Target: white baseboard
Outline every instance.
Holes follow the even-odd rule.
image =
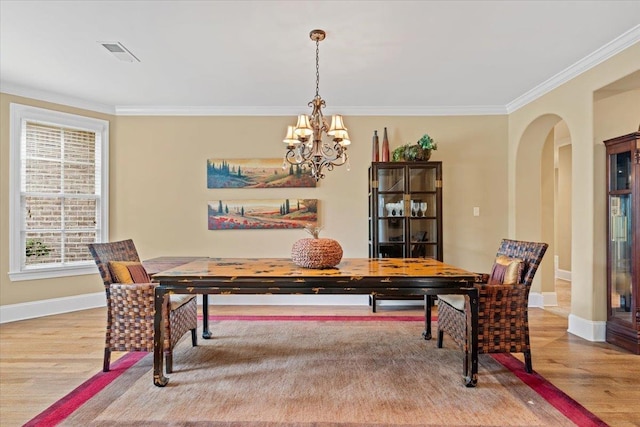
[[[606,336],[606,321],[592,321],[581,318],[572,314],[570,314],[568,318],[568,332],[572,334],[592,342],[605,342]]]
[[[16,304],[4,305],[0,306],[0,324],[52,315],[106,306],[106,297],[104,292],[99,292],[95,293],[78,295],[76,296],[57,298]]]
[[[104,292],[88,294],[0,306],[0,324],[52,315],[106,306],[106,300]],[[344,306],[365,306],[369,304],[368,295],[209,295],[209,305],[321,305]],[[380,305],[400,305],[421,304],[421,301],[393,301],[385,300],[380,302]],[[202,303],[202,299],[199,294],[198,299],[200,306]]]
[[[536,292],[530,292],[529,297],[528,303],[528,307],[540,308],[556,306],[558,305],[557,300],[557,292],[544,292],[540,293]]]

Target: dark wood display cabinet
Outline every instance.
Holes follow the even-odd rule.
[[[626,135],[604,141],[607,155],[607,280],[607,310],[606,341],[640,355],[640,143],[640,131]]]
[[[442,162],[373,162],[369,170],[369,186],[368,190],[369,202],[369,256],[375,258],[432,258],[443,262],[442,225]],[[376,310],[376,296],[372,296],[370,300],[374,313]]]

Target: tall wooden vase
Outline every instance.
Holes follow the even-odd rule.
[[[380,157],[379,150],[379,138],[377,132],[377,130],[374,130],[374,134],[372,140],[372,161],[374,162],[378,162]]]
[[[388,162],[390,159],[389,142],[387,133],[387,129],[386,127],[384,128],[383,139],[381,157],[381,161],[384,162]]]

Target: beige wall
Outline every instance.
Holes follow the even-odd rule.
[[[118,117],[118,131],[113,135],[112,158],[112,238],[132,237],[140,243],[140,250],[146,257],[170,253],[221,256],[289,256],[292,244],[306,234],[300,230],[239,230],[207,231],[207,202],[225,198],[278,198],[283,196],[320,199],[319,220],[324,228],[322,234],[340,241],[347,257],[367,257],[367,171],[371,157],[371,137],[376,128],[380,133],[384,126],[388,127],[391,147],[415,141],[426,131],[439,142],[439,149],[433,153],[432,159],[444,162],[444,239],[446,260],[473,268],[486,268],[490,261],[485,252],[493,253],[501,236],[506,232],[504,211],[506,169],[502,164],[506,142],[506,116],[483,117],[347,117],[352,143],[349,147],[351,170],[339,166],[313,189],[206,189],[206,159],[214,157],[279,157],[284,154],[283,133],[292,117]],[[472,206],[481,206],[482,216],[473,218]]]
[[[529,207],[526,203],[516,205],[516,191],[521,192],[524,187],[532,199],[538,199],[540,189],[526,187],[529,178],[519,172],[527,169],[527,163],[539,162],[540,154],[526,146],[530,141],[530,132],[546,135],[560,119],[566,122],[572,141],[572,298],[572,315],[588,322],[606,320],[604,236],[604,197],[602,197],[604,160],[604,152],[600,137],[596,137],[597,124],[601,119],[596,115],[593,98],[594,91],[640,69],[640,42],[636,44],[514,112],[509,115],[509,145],[508,152],[509,168],[510,220],[509,229],[511,234],[518,238],[517,230],[534,230],[539,227],[535,217],[520,211]],[[625,117],[612,117],[617,132],[627,129],[631,132],[637,128],[637,117],[633,118]],[[552,263],[547,257],[542,267],[551,269]],[[534,157],[519,156],[523,150],[528,150]]]
[[[555,167],[555,198],[554,227],[555,231],[554,236],[555,250],[554,254],[558,259],[558,267],[563,273],[562,277],[566,277],[563,272],[571,272],[571,245],[572,241],[571,234],[571,198],[572,196],[571,185],[572,174],[571,169],[571,137],[569,130],[565,121],[561,120],[554,127]]]
[[[558,196],[557,201],[557,211],[555,227],[557,231],[556,246],[556,251],[555,253],[558,257],[558,269],[566,271],[571,271],[571,222],[572,210],[571,201],[572,153],[572,149],[570,144],[558,147],[557,158],[557,192]]]
[[[549,246],[545,256],[551,258],[555,252],[554,231],[554,216],[555,198],[554,183],[555,179],[554,170],[554,132],[551,131],[544,142],[540,164],[541,170],[541,203],[540,220],[542,225],[540,238],[535,240],[546,242]],[[555,272],[553,268],[545,268],[535,275],[540,274],[540,288],[534,291],[545,294],[555,293]]]
[[[244,256],[269,256],[288,257],[293,243],[307,234],[302,230],[207,230],[207,202],[225,198],[316,198],[320,200],[319,221],[324,227],[322,235],[340,240],[347,257],[367,257],[367,171],[371,157],[371,137],[375,129],[388,128],[391,148],[416,140],[428,132],[440,145],[430,159],[443,161],[444,247],[445,261],[476,271],[488,271],[500,240],[507,234],[507,170],[506,166],[507,116],[415,117],[346,117],[353,144],[349,147],[351,171],[344,166],[335,169],[314,189],[206,189],[206,159],[216,157],[239,158],[246,157],[265,158],[282,156],[284,152],[283,135],[293,117],[160,117],[119,116],[105,118],[110,121],[110,240],[133,238],[143,259],[163,255]],[[106,116],[2,95],[2,132],[1,136],[2,170],[1,276],[0,291],[2,305],[101,291],[98,274],[53,280],[10,282],[8,278],[8,155],[9,151],[8,102],[12,101],[104,118]],[[480,207],[481,216],[473,217],[473,206]]]
[[[594,138],[597,148],[604,148],[602,141],[637,131],[640,129],[640,88],[633,90],[627,91],[600,99],[594,103]]]

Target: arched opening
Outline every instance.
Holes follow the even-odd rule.
[[[543,294],[543,304],[546,309],[567,318],[571,312],[571,274],[572,266],[571,262],[572,250],[572,145],[570,133],[566,121],[562,120],[553,127],[553,140],[545,144],[545,149],[553,150],[554,177],[553,194],[553,218],[543,217],[544,222],[552,221],[554,249],[553,255],[554,267],[554,294]]]
[[[537,118],[527,126],[516,148],[515,185],[515,237],[524,240],[543,241],[549,244],[549,248],[532,286],[529,302],[530,306],[558,308],[558,292],[556,288],[556,261],[562,259],[562,264],[570,273],[571,263],[571,139],[568,129],[561,116],[553,114],[547,114]],[[570,314],[570,275],[558,283],[561,287],[562,314],[566,317]]]

